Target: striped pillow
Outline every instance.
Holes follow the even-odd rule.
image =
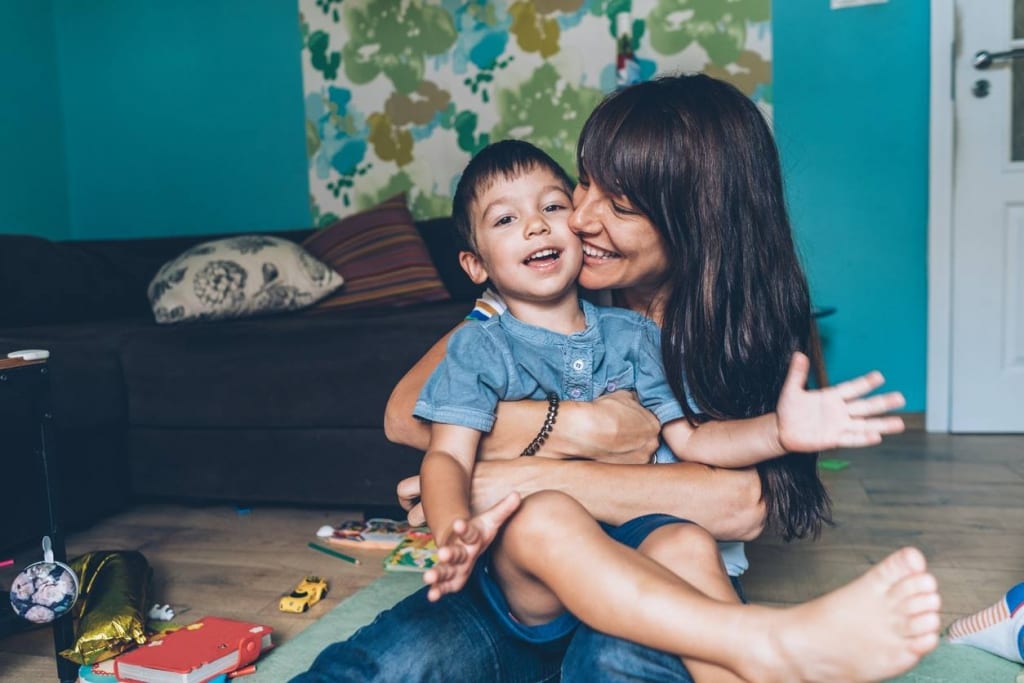
[[[368,210],[342,218],[309,236],[302,244],[312,254],[343,276],[345,284],[332,295],[322,300],[311,311],[318,312],[350,308],[395,307],[419,303],[447,300],[451,297],[443,284],[407,207],[405,194],[399,194]]]

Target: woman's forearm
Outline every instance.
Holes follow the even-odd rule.
[[[563,461],[541,458],[520,458],[510,461],[477,463],[472,489],[474,509],[486,508],[514,490],[525,496],[537,491],[550,489],[562,491],[579,501],[599,520],[618,525],[642,514],[659,513],[672,514],[698,523],[720,540],[750,540],[757,537],[764,528],[765,514],[758,475],[755,469],[731,470],[714,468],[695,463],[683,463],[652,465],[621,465],[579,460]]]
[[[555,426],[538,455],[554,458],[586,458],[611,462],[636,463],[646,462],[657,447],[659,428],[657,420],[642,407],[631,392],[619,391],[599,398],[591,403],[561,402]],[[429,446],[431,434],[430,425],[413,417],[414,406],[426,382],[444,357],[452,330],[435,344],[406,374],[395,387],[386,406],[384,421],[385,434],[390,441],[423,450]],[[494,429],[481,440],[479,458],[484,459],[504,459],[518,457],[544,424],[549,402],[525,400],[499,403]]]
[[[578,458],[628,464],[647,463],[658,444],[659,425],[655,417],[639,404],[631,392],[618,392],[600,398],[590,403],[561,401],[554,426],[536,455],[556,459],[573,459]],[[516,458],[536,435],[544,423],[548,410],[548,402],[523,400],[499,403],[494,429],[482,440],[480,458],[486,460]]]

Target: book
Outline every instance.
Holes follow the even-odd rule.
[[[427,527],[417,527],[409,530],[401,542],[385,558],[383,562],[384,569],[390,571],[406,571],[423,572],[437,564],[437,547],[433,536]]]
[[[92,664],[84,664],[80,666],[77,683],[117,683],[117,679],[115,675],[113,659],[108,659],[103,661]]]
[[[206,616],[194,623],[174,631],[119,656],[114,660],[116,677],[120,681],[147,683],[204,683],[221,674],[232,672],[255,661],[261,653],[272,646],[271,635],[273,629],[265,625],[211,616]]]
[[[393,549],[404,539],[407,533],[411,528],[407,522],[384,518],[372,518],[364,521],[352,520],[343,522],[340,526],[333,529],[330,535],[321,535],[318,531],[318,536],[325,542],[331,545],[343,547],[373,549]],[[330,526],[323,529],[332,530]]]

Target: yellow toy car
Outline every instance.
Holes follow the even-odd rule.
[[[327,581],[317,576],[310,575],[304,578],[291,593],[282,597],[279,603],[279,611],[299,613],[308,611],[310,607],[328,595],[328,586]]]

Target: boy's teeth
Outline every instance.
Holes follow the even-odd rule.
[[[545,250],[539,251],[532,254],[527,258],[527,261],[530,261],[551,256],[557,256],[557,251],[553,249],[547,249]]]

